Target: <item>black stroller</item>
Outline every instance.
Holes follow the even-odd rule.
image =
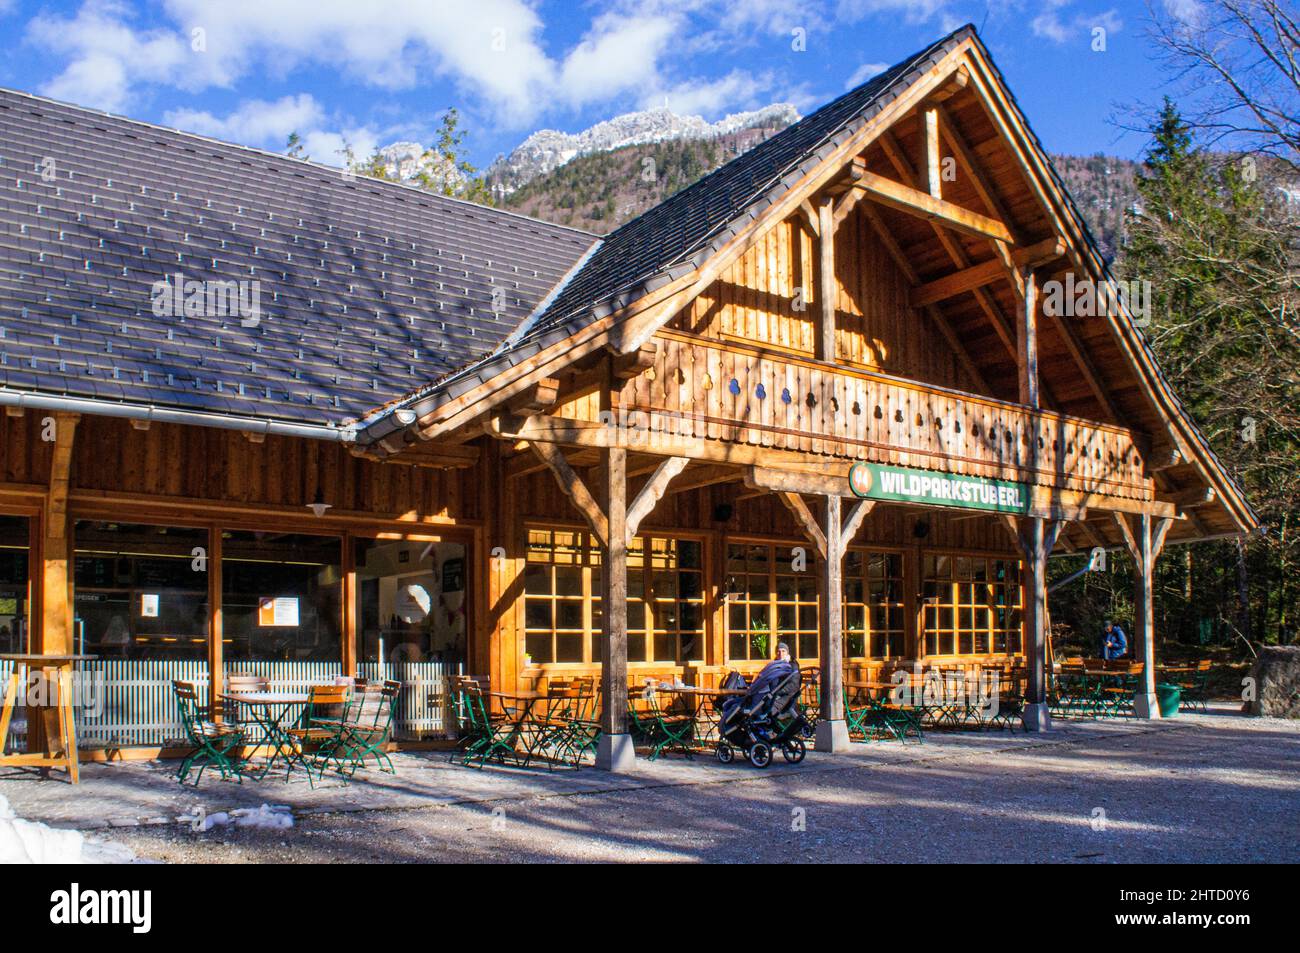
[[[779,747],[787,762],[797,764],[806,756],[806,746],[802,736],[811,735],[811,727],[800,709],[801,673],[796,665],[792,672],[775,684],[743,696],[735,696],[724,705],[719,726],[720,739],[716,747],[717,758],[724,764],[732,762],[737,748],[741,750],[753,766],[763,768],[770,764],[775,750]]]

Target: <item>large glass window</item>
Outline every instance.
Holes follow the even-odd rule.
[[[229,661],[314,660],[338,662],[341,658],[341,540],[336,537],[257,531],[224,531],[222,549],[222,566],[224,658]]]
[[[843,571],[844,602],[845,658],[899,658],[905,653],[905,609],[903,591],[902,558],[900,554],[850,549],[846,555]]]
[[[785,640],[798,659],[818,658],[818,593],[814,559],[808,548],[757,543],[740,543],[727,546],[728,657],[731,661],[772,659],[777,641]]]
[[[1017,560],[945,555],[926,555],[923,564],[923,617],[925,650],[927,655],[951,655],[1017,653],[1021,651],[1021,588],[1020,565]]]
[[[0,515],[0,653],[20,653],[30,651],[28,636],[29,600],[29,561],[30,523],[26,517]]]
[[[570,530],[533,529],[529,531],[525,585],[525,650],[534,663],[567,663],[599,661],[599,651],[595,638],[601,629],[601,554],[599,544],[588,534]],[[703,550],[701,542],[649,535],[635,538],[628,554],[628,659],[632,662],[679,662],[703,659],[704,621]]]
[[[75,648],[107,658],[149,658],[204,659],[207,653],[208,617],[207,529],[82,520],[74,526],[75,561],[74,566]]]
[[[354,541],[354,560],[357,582],[357,655],[359,662],[436,660],[454,663],[465,661],[467,644],[467,577],[464,545],[456,542],[359,539]]]

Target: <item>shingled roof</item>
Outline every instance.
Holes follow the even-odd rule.
[[[0,89],[0,394],[57,395],[314,425],[341,425],[488,355],[546,301],[549,293],[598,240],[588,233],[365,177],[346,177],[336,169]],[[258,281],[260,320],[256,327],[242,327],[240,314],[159,316],[153,311],[153,285],[179,274],[187,281]]]
[[[590,323],[693,270],[717,252],[746,223],[786,192],[805,172],[813,168],[975,30],[969,24],[940,39],[759,144],[616,230],[605,238],[578,270],[557,289],[551,301],[496,353],[394,405],[416,408],[417,414],[445,399],[452,399],[486,381],[502,371],[567,338]],[[368,428],[367,439],[377,438],[392,427],[381,424]]]

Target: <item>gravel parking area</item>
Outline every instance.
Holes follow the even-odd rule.
[[[170,766],[144,763],[88,767],[77,790],[58,782],[0,779],[0,789],[21,816],[59,826],[112,828],[93,832],[124,844],[143,858],[172,862],[704,861],[981,862],[1297,862],[1300,854],[1300,724],[1221,712],[1160,723],[1071,723],[1045,737],[1003,733],[927,735],[925,745],[868,744],[842,756],[812,755],[799,767],[777,763],[764,772],[739,764],[723,766],[706,756],[641,764],[634,775],[612,777],[593,770],[568,773],[492,768],[477,772],[449,765],[439,753],[401,755],[398,776],[310,790],[305,783],[224,784],[214,779],[195,791],[167,779]],[[286,830],[221,826],[202,833],[177,817],[265,803],[286,805],[296,822]]]

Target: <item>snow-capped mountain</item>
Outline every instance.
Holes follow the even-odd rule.
[[[540,130],[529,136],[507,156],[498,159],[487,171],[496,189],[513,191],[535,177],[559,167],[579,156],[618,149],[626,146],[675,139],[707,139],[747,129],[780,129],[799,119],[799,114],[791,104],[781,103],[750,111],[733,114],[711,124],[698,115],[678,115],[665,107],[624,114],[602,122],[575,134],[549,129]]]

